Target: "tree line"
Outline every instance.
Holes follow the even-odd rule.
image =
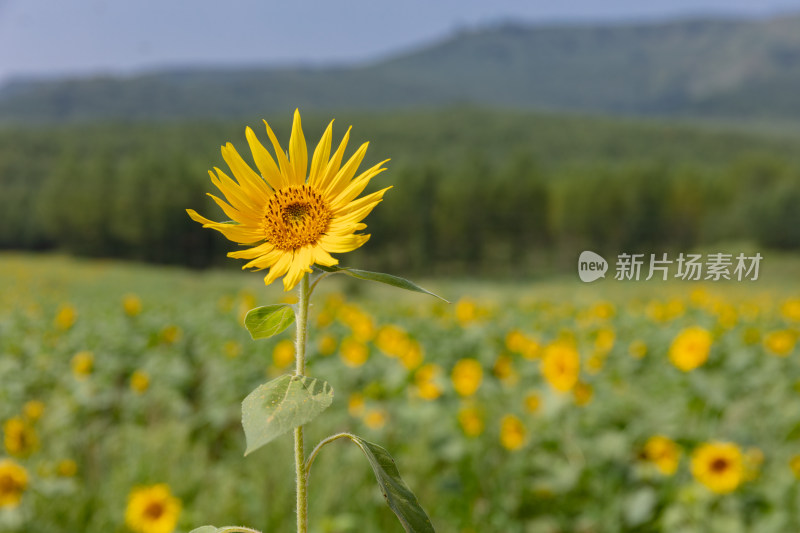
[[[353,116],[352,124],[365,126],[361,136],[372,141],[365,166],[391,154],[390,171],[376,178],[373,188],[394,185],[382,204],[366,219],[372,239],[364,248],[343,260],[348,264],[393,271],[460,275],[529,273],[572,261],[583,248],[607,253],[685,250],[724,241],[747,240],[767,248],[800,249],[800,162],[795,140],[710,130],[693,126],[467,110],[448,110],[431,113]],[[109,257],[201,267],[232,263],[224,254],[236,246],[190,220],[184,210],[192,207],[213,219],[223,216],[204,193],[213,190],[206,171],[214,165],[224,167],[217,146],[230,140],[248,157],[242,124],[229,122],[181,123],[112,123],[0,130],[0,247],[7,249],[60,250],[86,256]],[[310,143],[326,124],[311,117],[306,137]],[[288,119],[274,119],[279,137],[288,139]]]

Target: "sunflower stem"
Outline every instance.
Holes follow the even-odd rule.
[[[294,431],[296,484],[297,533],[307,533],[307,475],[305,469],[303,426],[298,426]],[[307,335],[308,310],[310,293],[309,286],[309,275],[305,273],[299,284],[299,300],[295,309],[296,319],[296,368],[295,375],[301,376],[305,374],[305,354]]]

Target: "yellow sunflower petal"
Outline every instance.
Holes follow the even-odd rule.
[[[252,129],[249,126],[246,130],[246,136],[256,165],[262,176],[272,188],[276,190],[285,187],[288,183],[280,171],[277,165],[265,147],[260,142]]]
[[[355,235],[337,236],[325,235],[321,237],[318,242],[323,249],[330,253],[345,253],[353,250],[361,246],[370,239],[370,234],[365,234],[363,235]]]
[[[319,181],[322,177],[326,166],[329,160],[332,140],[332,129],[333,121],[331,121],[327,127],[320,141],[316,147],[312,159],[311,168],[309,174],[308,184],[316,187]]]
[[[331,255],[319,246],[312,247],[313,263],[325,266],[333,266],[338,265],[339,261],[331,256]]]
[[[272,251],[265,253],[249,262],[242,267],[243,270],[248,269],[263,270],[272,266],[282,257],[287,254],[285,252],[275,249],[272,250]]]
[[[350,182],[347,186],[335,199],[330,202],[332,210],[335,212],[344,207],[362,193],[366,186],[370,183],[371,179],[387,169],[379,167],[386,161],[384,161],[361,174]]]
[[[295,185],[302,185],[306,180],[306,176],[308,161],[307,145],[303,134],[299,110],[295,109],[292,131],[290,139],[289,152],[290,160],[294,171]]]
[[[274,133],[265,119],[264,122],[269,137],[273,145],[279,165],[281,174],[283,175],[287,183],[291,185],[297,183],[297,182],[294,176],[294,170]]]
[[[287,272],[292,262],[292,253],[283,253],[270,269],[264,280],[266,285],[268,285]]]
[[[240,259],[253,259],[271,252],[275,249],[271,243],[266,242],[256,247],[227,253],[228,257]]]
[[[210,171],[209,172],[212,182],[223,194],[228,202],[235,208],[240,211],[255,211],[256,208],[252,200],[248,198],[246,194],[237,183],[224,173],[221,169],[214,167],[216,174]]]
[[[392,188],[392,186],[390,186],[353,201],[352,201],[337,211],[334,211],[334,216],[348,218],[350,214],[360,210],[368,204],[374,203],[376,204],[381,201],[386,191]],[[354,220],[357,221],[361,220],[360,218]]]
[[[359,148],[343,166],[332,180],[328,184],[324,191],[327,198],[334,198],[340,194],[347,186],[350,182],[362,161],[366,153],[369,143],[364,143]]]
[[[336,151],[326,166],[322,175],[315,185],[316,188],[320,190],[325,190],[329,182],[335,177],[339,170],[343,156],[349,141],[350,132],[353,127],[349,127],[338,147]]]
[[[211,224],[215,224],[215,222],[200,215],[196,211],[192,209],[186,209],[187,214],[189,215],[191,219],[205,226]]]
[[[256,229],[242,225],[233,224],[214,223],[210,224],[205,224],[204,227],[206,227],[217,230],[230,240],[242,244],[254,244],[263,240],[263,234],[257,229]]]
[[[230,142],[221,147],[221,154],[242,188],[251,196],[263,202],[267,201],[272,192],[265,181],[257,174],[252,169],[243,159]]]
[[[241,223],[245,223],[252,220],[251,217],[248,221],[248,217],[225,202],[216,196],[210,193],[205,193],[211,197],[229,218],[237,222]]]
[[[295,251],[291,264],[287,273],[283,280],[285,292],[291,290],[300,280],[305,273],[312,272],[311,266],[312,262],[312,254],[310,246],[305,246]]]

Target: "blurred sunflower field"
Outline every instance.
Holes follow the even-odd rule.
[[[440,532],[783,532],[800,530],[800,305],[800,260],[785,255],[766,266],[760,282],[601,282],[587,286],[572,278],[518,284],[469,281],[429,281],[425,286],[455,301],[452,305],[380,287],[337,280],[322,285],[312,304],[308,375],[325,375],[337,395],[328,413],[307,429],[309,443],[335,432],[351,430],[390,449],[406,480]],[[271,377],[290,372],[293,357],[290,333],[255,343],[241,324],[245,313],[254,306],[292,298],[278,288],[264,288],[259,276],[30,255],[0,255],[0,418],[3,439],[0,454],[0,532],[172,533],[207,523],[248,523],[266,532],[289,530],[294,522],[293,465],[275,459],[291,456],[291,438],[281,438],[245,460],[240,408],[244,393]],[[358,448],[336,443],[337,454],[320,454],[310,481],[310,526],[315,533],[401,531]]]

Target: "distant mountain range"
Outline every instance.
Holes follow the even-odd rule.
[[[689,19],[658,23],[575,25],[534,25],[506,24],[461,32],[435,44],[368,65],[331,68],[180,69],[128,77],[102,77],[49,81],[12,81],[0,90],[0,121],[48,121],[117,118],[133,119],[249,116],[300,107],[304,109],[380,109],[468,104],[517,108],[641,115],[800,119],[800,14],[766,19]]]

